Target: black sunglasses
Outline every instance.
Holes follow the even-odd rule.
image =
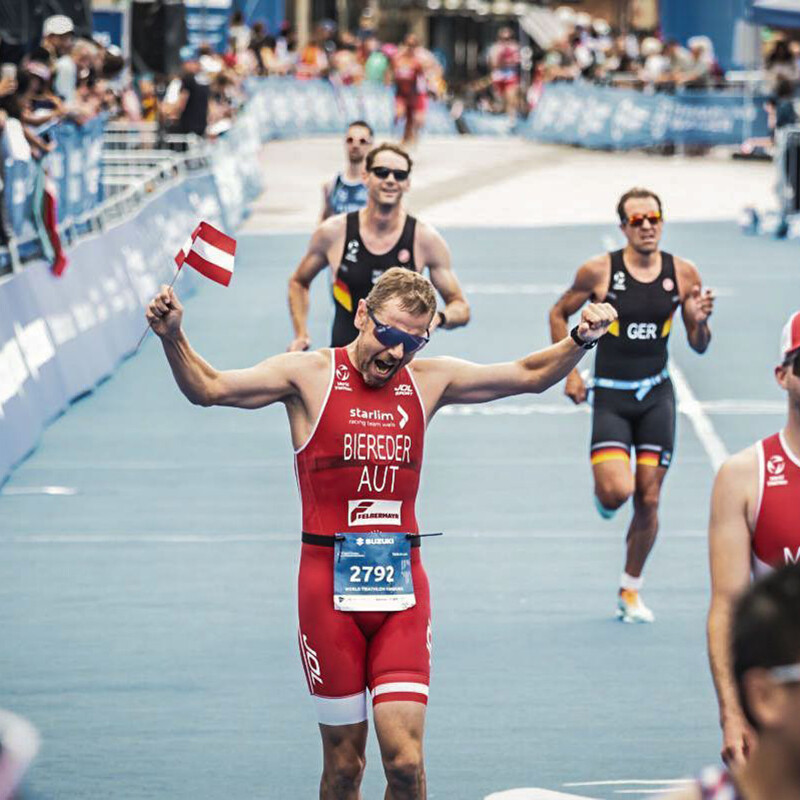
[[[411,170],[396,169],[380,166],[372,167],[370,170],[376,177],[382,180],[387,179],[391,173],[398,182],[405,181],[409,176]]]
[[[381,323],[376,318],[372,310],[368,308],[367,311],[370,318],[375,325],[374,334],[379,343],[389,348],[402,344],[405,356],[414,353],[422,349],[429,342],[430,336],[420,336],[408,333],[392,326]]]

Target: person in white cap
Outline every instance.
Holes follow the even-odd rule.
[[[722,757],[730,766],[746,761],[754,743],[754,734],[741,708],[735,684],[730,657],[730,625],[735,601],[749,585],[752,576],[759,577],[781,565],[800,562],[800,526],[797,519],[800,506],[800,310],[790,317],[782,332],[779,365],[775,367],[776,380],[788,397],[788,416],[784,429],[732,456],[723,464],[716,477],[712,497],[709,530],[711,584],[711,598],[707,627],[709,658],[718,700],[723,738]]]
[[[74,98],[77,81],[77,66],[71,55],[73,44],[74,23],[68,16],[59,14],[46,18],[43,25],[42,38],[42,45],[51,55],[55,64],[55,71],[54,86],[56,92],[65,102],[70,103]]]

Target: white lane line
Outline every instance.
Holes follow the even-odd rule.
[[[514,283],[495,282],[491,283],[465,283],[463,288],[466,295],[525,295],[560,296],[567,288],[566,284],[548,283]],[[737,294],[736,290],[729,287],[714,288],[715,297],[730,297]]]
[[[688,778],[683,778],[679,779],[642,779],[610,780],[575,782],[564,783],[564,787],[608,786],[625,785],[648,785],[671,786],[678,786],[693,783],[692,779]]]
[[[544,283],[521,284],[517,283],[469,283],[464,285],[464,292],[468,295],[561,295],[567,288],[566,284]]]
[[[78,494],[77,488],[64,486],[11,486],[2,490],[2,494],[9,495],[38,495],[61,496],[72,496]]]
[[[744,400],[722,400],[703,402],[697,400],[679,369],[673,365],[672,372],[678,400],[678,412],[685,414],[691,418],[698,413],[705,417],[711,416],[737,416],[782,415],[786,413],[786,403],[778,401]],[[578,406],[566,403],[551,403],[532,402],[528,403],[506,403],[495,405],[460,405],[446,406],[437,413],[446,416],[522,416],[535,414],[556,415],[588,414],[592,409],[585,403]]]
[[[493,793],[486,796],[483,800],[594,800],[592,798],[559,792],[538,788],[519,788]]]
[[[700,403],[697,399],[683,373],[674,362],[669,369],[681,412],[687,415],[711,462],[715,474],[729,455],[727,449],[717,433],[709,417]]]

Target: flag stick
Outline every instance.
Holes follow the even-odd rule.
[[[144,340],[151,329],[149,323],[138,342],[134,352],[135,355],[139,350]],[[168,287],[171,289],[174,285],[177,278],[180,272],[181,267],[178,267],[172,280]]]

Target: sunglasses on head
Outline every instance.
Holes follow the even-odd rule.
[[[367,312],[375,327],[373,332],[379,343],[390,349],[402,343],[404,354],[407,355],[414,353],[422,349],[429,341],[430,336],[420,336],[408,333],[395,327],[381,323],[376,318],[373,311],[368,308]]]
[[[410,171],[406,169],[394,169],[381,166],[373,167],[370,170],[376,177],[382,180],[387,179],[391,173],[398,182],[404,181],[409,177]]]
[[[626,224],[627,224],[635,228],[643,226],[645,220],[649,222],[651,226],[654,226],[662,221],[662,216],[660,212],[651,212],[647,214],[633,214],[626,218]]]
[[[357,139],[351,136],[346,136],[346,143],[351,145],[356,143],[362,145],[362,146],[367,145],[371,142],[368,139],[362,138]]]

